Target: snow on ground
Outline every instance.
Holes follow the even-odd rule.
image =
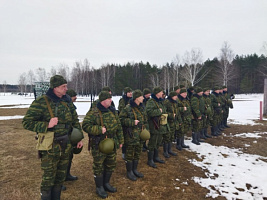
[[[267,197],[267,175],[266,171],[267,167],[267,163],[262,161],[261,159],[267,159],[266,157],[262,157],[257,155],[245,154],[241,151],[237,149],[233,149],[223,146],[213,146],[207,143],[203,143],[200,145],[190,145],[190,151],[195,152],[202,161],[199,161],[190,159],[189,161],[193,164],[207,170],[206,174],[208,178],[204,178],[194,177],[193,180],[209,190],[207,197],[216,198],[219,194],[210,186],[212,186],[228,199],[263,199],[263,197]],[[259,102],[263,100],[263,94],[251,94],[247,95],[244,94],[235,96],[237,97],[233,100],[234,108],[230,110],[229,121],[236,124],[255,124],[254,120],[259,119]],[[28,107],[34,99],[33,97],[7,94],[4,96],[0,93],[0,106],[7,105],[16,105],[15,107],[9,106],[0,108],[21,108]],[[77,102],[75,102],[80,121],[82,121],[91,105],[91,97],[78,97]],[[255,143],[257,142],[257,138],[264,134],[267,134],[267,132],[257,132],[253,133],[241,133],[233,137],[251,137],[255,138]],[[0,116],[0,120],[4,120],[17,118],[21,118],[24,116]],[[112,98],[117,108],[120,97],[116,96]],[[191,143],[191,140],[186,140],[186,143]]]

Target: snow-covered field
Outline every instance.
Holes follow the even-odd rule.
[[[262,159],[267,160],[267,157],[263,157],[256,155],[245,154],[238,149],[233,149],[223,146],[213,146],[207,143],[200,145],[190,145],[190,151],[196,152],[196,154],[204,161],[200,161],[189,159],[191,163],[208,171],[206,174],[208,178],[193,177],[194,181],[198,183],[202,186],[208,188],[210,192],[206,196],[216,198],[219,194],[210,188],[212,186],[228,199],[263,199],[263,197],[267,197],[267,175],[266,171],[267,167],[267,163],[262,161]],[[231,124],[243,124],[252,125],[256,123],[253,121],[259,119],[259,107],[260,101],[263,101],[263,94],[243,94],[241,95],[237,95],[233,102],[234,106],[234,109],[230,110],[229,120]],[[27,97],[7,94],[0,93],[0,106],[11,105],[7,107],[1,107],[1,109],[16,108],[27,108],[35,98],[28,96]],[[78,97],[78,99],[75,103],[81,121],[89,109],[91,104],[89,97]],[[243,133],[233,136],[236,137],[246,137],[255,138],[255,142],[257,142],[257,138],[262,137],[259,135],[267,134],[267,132],[255,133]],[[21,118],[24,116],[0,116],[0,120],[7,120],[17,118]],[[113,100],[117,108],[120,97],[113,97]],[[185,142],[190,144],[190,139]]]

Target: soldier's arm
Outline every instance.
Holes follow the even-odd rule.
[[[117,114],[115,115],[116,117],[116,119],[118,123],[118,126],[116,134],[117,138],[119,142],[119,144],[124,144],[124,141],[123,132],[120,120]]]
[[[131,119],[128,115],[127,107],[126,107],[124,108],[123,108],[119,115],[120,121],[122,126],[129,127],[131,127],[135,125],[134,120],[135,119]]]
[[[168,119],[174,120],[175,118],[174,113],[173,115],[173,110],[172,103],[167,100],[164,102],[164,105],[166,109],[167,115],[168,113]]]
[[[153,101],[153,100],[149,101],[148,101],[146,106],[146,110],[148,117],[154,117],[161,116],[162,112],[160,110]]]
[[[195,112],[195,114],[198,119],[201,115],[199,108],[198,101],[199,100],[195,97],[194,96],[191,100],[191,107],[194,114]]]
[[[82,131],[82,130],[81,126],[79,122],[78,115],[75,108],[73,103],[71,103],[71,107],[70,107],[72,115],[72,120],[73,118],[72,122],[72,126],[76,128],[77,128]]]
[[[120,113],[121,112],[125,106],[125,103],[123,98],[122,97],[119,101],[118,109]]]
[[[101,135],[102,133],[102,126],[97,124],[96,121],[96,116],[95,116],[93,111],[89,111],[86,115],[86,116],[83,121],[82,123],[82,127],[85,132],[92,135]]]

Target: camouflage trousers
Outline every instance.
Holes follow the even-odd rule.
[[[172,141],[171,139],[171,135],[174,135],[174,131],[167,131],[162,137],[162,143],[166,144]]]
[[[93,148],[92,147],[93,165],[93,169],[94,175],[98,176],[99,175],[103,174],[104,171],[111,172],[112,172],[115,170],[116,166],[116,149],[114,148],[113,152],[110,154],[105,154],[100,152],[99,149]]]
[[[154,151],[154,149],[158,149],[162,142],[163,134],[159,134],[151,133],[151,134],[148,144],[148,150],[150,151]]]
[[[125,153],[126,157],[126,161],[139,160],[140,158],[141,150],[143,145],[144,144],[140,142],[140,144],[136,145],[127,145],[126,154]]]
[[[69,154],[71,150],[71,144],[67,144],[67,146],[64,152],[62,152],[59,144],[55,144],[51,150],[47,151],[40,151],[41,155],[41,168],[44,172],[42,177],[41,188],[42,191],[46,191],[51,189],[54,185],[62,185],[65,180],[66,176],[66,173],[69,162]]]
[[[180,127],[177,133],[177,136],[175,137],[180,138],[186,135],[188,132],[189,131],[191,130],[191,124],[187,123],[183,123]]]
[[[201,131],[201,130],[203,127],[203,120],[202,119],[198,120],[200,119],[195,119],[193,120],[192,121],[192,132],[197,132]]]
[[[213,118],[211,121],[211,125],[214,127],[218,125],[220,121],[220,115],[216,113],[214,113]]]

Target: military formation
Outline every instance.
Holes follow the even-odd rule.
[[[77,94],[72,90],[67,91],[67,82],[62,76],[56,75],[50,78],[50,87],[46,95],[40,97],[32,103],[23,120],[24,128],[38,133],[38,151],[41,158],[41,167],[44,172],[41,184],[41,200],[59,200],[64,181],[73,181],[79,178],[70,174],[71,162],[74,152],[79,153],[83,147],[82,139],[83,137],[82,130],[88,134],[89,141],[88,148],[93,158],[93,171],[97,195],[102,198],[107,198],[109,193],[113,193],[118,190],[109,183],[116,166],[117,152],[121,147],[126,169],[125,176],[132,181],[136,181],[145,175],[138,170],[141,152],[147,152],[147,165],[156,169],[158,164],[165,164],[166,160],[172,156],[177,156],[177,152],[172,149],[176,148],[179,152],[190,146],[185,144],[185,136],[192,136],[192,145],[199,145],[206,140],[220,135],[225,128],[229,128],[227,121],[229,114],[229,109],[233,107],[232,100],[234,96],[229,95],[225,86],[212,88],[212,92],[209,88],[193,87],[187,88],[183,85],[176,86],[166,95],[162,88],[156,87],[151,90],[146,88],[142,91],[138,89],[133,91],[130,87],[125,87],[122,97],[119,101],[118,110],[116,110],[112,97],[111,89],[107,86],[103,88],[96,101],[93,102],[80,127],[74,103]],[[159,154],[161,146],[165,161]],[[53,136],[52,142],[48,139],[51,132]],[[44,148],[40,148],[44,143],[49,145]]]

